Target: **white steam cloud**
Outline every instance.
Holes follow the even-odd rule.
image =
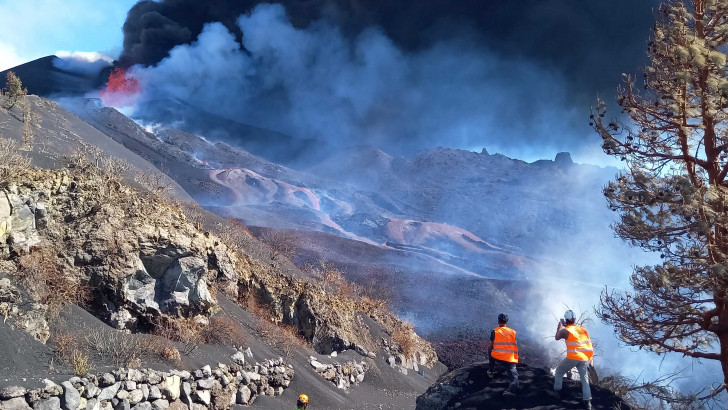
[[[86,75],[97,75],[103,68],[111,66],[113,62],[112,58],[97,52],[87,52],[75,51],[73,52],[61,50],[54,53],[58,59],[53,60],[53,64],[60,69]]]

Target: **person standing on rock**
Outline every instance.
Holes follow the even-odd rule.
[[[498,317],[498,327],[491,332],[490,338],[491,342],[489,350],[489,365],[488,376],[493,378],[495,374],[495,366],[505,367],[509,375],[510,381],[509,387],[504,393],[504,395],[511,395],[516,393],[519,386],[518,375],[516,365],[519,361],[517,344],[516,339],[516,331],[507,326],[509,318],[506,314],[502,313]]]
[[[554,390],[554,395],[560,399],[562,398],[562,384],[565,373],[575,367],[576,367],[581,380],[582,390],[582,396],[585,403],[585,408],[591,410],[591,393],[588,376],[588,365],[593,357],[593,346],[591,342],[589,334],[585,328],[576,324],[576,317],[573,311],[569,310],[565,312],[563,320],[559,322],[555,336],[555,340],[565,340],[567,352],[565,359],[560,362],[555,371]]]

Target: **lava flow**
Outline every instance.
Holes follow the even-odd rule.
[[[99,94],[104,104],[109,107],[126,107],[134,105],[141,92],[141,87],[137,79],[132,77],[127,77],[125,68],[115,68],[110,75],[105,90],[100,90]]]

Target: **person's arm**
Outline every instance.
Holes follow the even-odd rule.
[[[563,326],[561,322],[562,321],[559,321],[555,335],[555,340],[557,340],[557,341],[562,339],[562,332]]]
[[[492,330],[490,336],[490,342],[488,351],[488,355],[489,357],[492,355],[493,345],[495,337],[495,332],[496,331]]]

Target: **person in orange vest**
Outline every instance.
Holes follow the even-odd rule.
[[[519,386],[518,375],[516,365],[519,361],[517,344],[516,339],[516,331],[506,326],[509,319],[506,314],[502,313],[498,317],[498,327],[492,331],[490,337],[491,343],[489,349],[489,365],[488,376],[492,378],[495,373],[495,366],[505,367],[509,375],[510,381],[509,387],[504,393],[504,395],[512,395],[516,393]]]
[[[556,398],[562,399],[562,384],[565,373],[575,367],[577,368],[581,381],[582,389],[582,395],[586,409],[591,410],[591,392],[588,377],[588,365],[593,357],[593,346],[591,342],[589,334],[586,329],[576,324],[576,317],[573,311],[569,310],[565,312],[563,322],[559,321],[555,337],[556,340],[565,340],[567,352],[565,359],[560,362],[555,371],[554,389]]]

